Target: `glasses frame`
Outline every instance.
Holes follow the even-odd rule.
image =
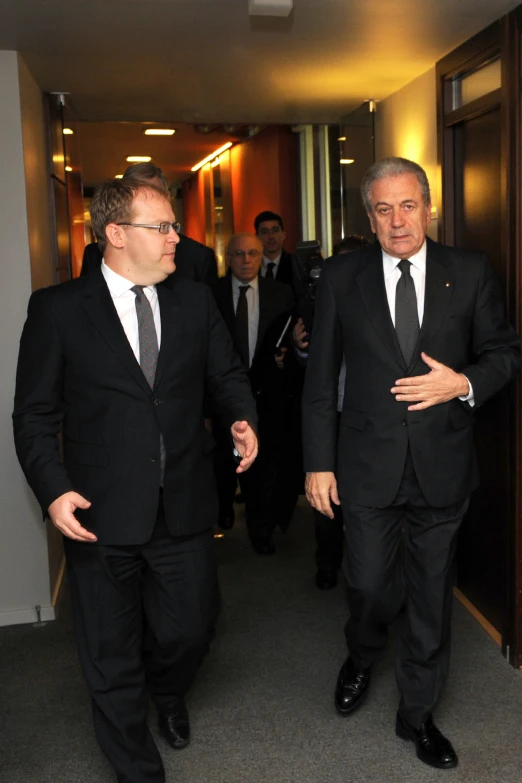
[[[171,229],[176,233],[179,234],[181,229],[181,223],[176,221],[171,223],[169,222],[162,222],[158,224],[142,224],[127,222],[120,222],[115,225],[121,226],[142,227],[150,229],[157,229],[161,235],[168,235]],[[161,228],[165,226],[169,227],[165,231]]]

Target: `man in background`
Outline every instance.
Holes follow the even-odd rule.
[[[213,289],[217,281],[217,263],[214,251],[210,248],[180,233],[176,253],[176,276],[204,283]],[[150,183],[163,190],[169,196],[169,186],[163,171],[152,162],[133,164],[126,169],[123,178],[129,177]],[[85,249],[82,263],[81,276],[88,274],[93,269],[100,268],[102,257],[101,249],[98,243],[94,242],[87,245]]]
[[[263,254],[260,270],[260,276],[266,279],[273,279],[293,287],[293,262],[292,255],[284,250],[283,246],[286,236],[282,217],[274,212],[270,211],[263,211],[256,216],[254,223],[255,232],[262,244]]]

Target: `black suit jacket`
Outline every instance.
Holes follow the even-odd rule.
[[[293,256],[289,253],[283,250],[281,256],[276,275],[275,280],[290,286],[293,288],[294,284],[293,271]]]
[[[259,275],[258,281],[259,299],[259,321],[256,347],[249,374],[254,394],[280,392],[283,372],[277,369],[274,359],[277,341],[294,306],[293,294],[289,287],[272,280],[267,281]],[[215,292],[218,306],[228,328],[237,352],[240,353],[233,302],[231,274],[219,280]],[[291,334],[290,328],[286,334]],[[290,355],[290,362],[294,356]]]
[[[176,247],[176,254],[175,258],[176,270],[164,283],[170,288],[177,277],[204,283],[213,289],[218,279],[216,257],[214,251],[210,248],[184,235],[180,235],[180,241]],[[84,252],[80,276],[88,275],[93,270],[101,268],[102,254],[98,244],[94,242],[87,245]]]
[[[377,244],[352,253],[347,264],[346,256],[328,259],[321,274],[303,397],[303,440],[306,471],[335,471],[342,499],[362,505],[384,507],[391,504],[399,488],[409,443],[417,477],[427,501],[434,506],[445,506],[463,499],[479,484],[473,440],[473,408],[457,399],[419,411],[407,411],[408,403],[397,402],[390,391],[398,378],[430,372],[420,357],[421,351],[467,376],[473,388],[476,407],[498,392],[516,374],[520,365],[520,348],[516,333],[505,319],[502,293],[485,255],[448,247],[428,240],[424,315],[415,359],[409,369],[404,364],[386,298],[381,249]],[[346,359],[346,381],[341,423],[337,433],[337,382],[342,356]]]
[[[100,268],[89,275],[55,287],[39,290],[32,295],[20,347],[13,419],[17,453],[25,474],[45,513],[55,499],[73,488],[93,502],[90,510],[76,512],[83,525],[97,535],[100,544],[141,544],[150,538],[156,518],[160,481],[159,441],[161,432],[167,453],[163,495],[167,526],[173,535],[187,535],[212,526],[217,509],[211,453],[214,443],[203,422],[203,399],[206,394],[226,427],[243,418],[255,425],[256,410],[247,379],[208,287],[178,277],[170,289],[162,284],[157,286],[162,328],[161,343],[154,389],[149,387],[127,339]],[[63,459],[62,463],[58,435],[63,425]]]

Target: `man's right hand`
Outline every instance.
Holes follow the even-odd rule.
[[[87,500],[79,494],[71,490],[57,498],[48,508],[48,512],[52,522],[64,535],[76,541],[93,542],[97,541],[97,537],[83,527],[74,516],[74,511],[78,508],[87,509],[91,506],[91,502]]]
[[[334,472],[312,472],[306,474],[305,489],[307,499],[314,508],[324,515],[333,520],[334,515],[330,501],[340,506],[340,500],[338,495],[336,479]]]
[[[299,318],[294,327],[293,332],[293,338],[295,346],[300,350],[303,351],[307,350],[309,342],[309,337],[302,318]]]

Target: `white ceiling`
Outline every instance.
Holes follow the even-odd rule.
[[[19,50],[43,90],[70,92],[73,105],[83,120],[271,123],[334,122],[367,98],[383,99],[430,68],[436,60],[519,4],[521,0],[294,0],[294,9],[289,18],[249,17],[247,0],[0,0],[0,49]]]

